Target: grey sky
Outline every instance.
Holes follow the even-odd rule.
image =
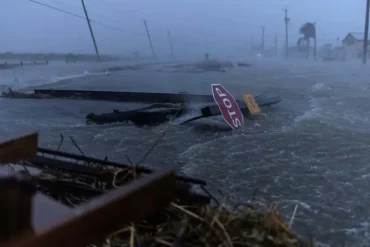
[[[99,47],[102,53],[124,53],[136,50],[149,54],[149,49],[142,18],[147,19],[157,53],[164,55],[169,53],[167,34],[167,29],[171,30],[176,51],[190,54],[207,51],[212,52],[222,51],[223,55],[241,52],[248,47],[252,36],[255,44],[261,41],[263,24],[266,31],[266,46],[272,45],[275,33],[279,36],[279,46],[283,45],[284,39],[284,14],[282,9],[287,6],[289,10],[289,16],[291,20],[289,27],[290,44],[295,44],[299,34],[298,29],[305,21],[317,21],[318,44],[335,43],[337,37],[343,38],[348,32],[354,31],[363,32],[365,0],[85,0],[90,18],[112,26],[131,31],[126,33],[116,31],[94,24],[93,28],[95,32]],[[94,52],[86,21],[36,4],[25,0],[0,0],[0,29],[2,33],[0,40],[0,51],[29,52],[73,52],[90,53]],[[80,15],[84,15],[80,0],[39,0],[39,1]]]

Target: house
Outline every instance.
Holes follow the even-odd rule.
[[[346,59],[353,60],[357,59],[361,59],[363,51],[364,39],[364,33],[358,32],[351,32],[346,35],[346,36],[342,41],[343,48],[345,55]],[[368,57],[370,54],[370,43],[369,41],[368,48]],[[370,39],[370,34],[369,37]]]

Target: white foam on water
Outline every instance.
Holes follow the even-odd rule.
[[[360,231],[358,229],[354,228],[346,228],[342,230],[344,231],[346,235],[355,235]]]
[[[213,143],[221,141],[225,141],[236,138],[241,136],[237,134],[235,135],[230,135],[224,136],[203,142],[195,144],[191,146],[183,152],[179,154],[180,159],[186,158],[187,161],[185,165],[181,167],[180,171],[187,175],[192,176],[196,173],[201,165],[206,165],[205,163],[201,164],[196,162],[196,158],[200,153],[207,152],[208,149],[209,151],[209,146],[215,145]]]
[[[87,76],[101,76],[108,75],[111,73],[105,70],[110,67],[118,64],[119,66],[123,62],[103,63],[93,63],[65,64],[61,62],[53,62],[46,66],[29,66],[19,67],[12,69],[4,70],[0,71],[0,90],[6,88],[11,88],[15,90],[27,87],[39,86],[45,84],[56,83],[62,80],[86,77]]]
[[[65,80],[72,79],[81,78],[89,76],[99,76],[110,75],[110,72],[108,71],[103,72],[99,73],[91,73],[87,71],[85,71],[85,72],[81,74],[77,74],[64,76],[58,76],[54,77],[51,81],[51,83],[56,83]]]
[[[281,203],[287,203],[298,204],[299,206],[300,207],[305,209],[308,210],[312,211],[312,209],[311,205],[308,204],[308,203],[300,201],[301,200],[282,200],[278,202]]]
[[[294,120],[295,123],[298,123],[305,120],[313,119],[319,117],[322,111],[322,109],[320,106],[319,100],[314,98],[312,98],[308,101],[310,102],[310,107],[311,109],[304,112],[303,115],[296,117]]]
[[[325,84],[323,83],[319,83],[315,84],[312,88],[312,92],[320,91],[324,89]]]

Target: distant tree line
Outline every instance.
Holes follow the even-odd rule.
[[[0,59],[3,60],[8,60],[12,59],[17,60],[25,60],[23,61],[32,60],[32,61],[36,60],[53,61],[51,60],[70,61],[96,61],[97,59],[95,54],[90,54],[68,53],[20,53],[6,52],[2,52],[4,53],[0,53]],[[128,57],[120,56],[102,55],[99,57],[104,61],[114,61],[118,60],[131,59]]]

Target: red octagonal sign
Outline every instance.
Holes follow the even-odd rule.
[[[211,87],[212,87],[212,91],[213,97],[219,108],[221,112],[224,119],[233,130],[239,129],[243,127],[244,125],[244,118],[242,113],[236,101],[232,95],[223,87],[219,84],[212,84]]]

